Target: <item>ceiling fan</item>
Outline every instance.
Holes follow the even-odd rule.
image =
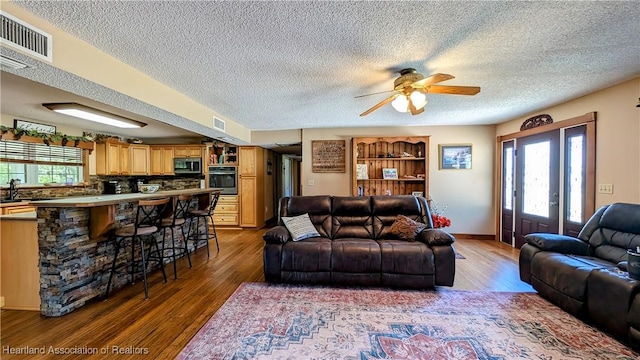
[[[410,112],[413,116],[422,113],[427,102],[425,94],[431,93],[436,94],[474,95],[480,92],[480,87],[472,86],[458,86],[434,85],[434,84],[453,79],[454,76],[446,74],[438,73],[425,78],[422,74],[418,73],[415,68],[407,68],[400,71],[400,76],[394,82],[394,90],[382,92],[393,92],[395,93],[364,112],[359,116],[365,116],[389,103],[399,112]],[[374,95],[382,93],[376,93],[358,96],[356,98]]]

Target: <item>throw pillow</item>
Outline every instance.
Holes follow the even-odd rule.
[[[283,217],[282,219],[285,226],[291,234],[293,241],[297,241],[313,237],[317,237],[320,236],[315,227],[312,223],[307,212],[301,215],[293,217]]]
[[[421,233],[421,239],[419,240],[430,246],[434,246],[449,245],[453,243],[455,239],[452,235],[445,231],[440,229],[428,229]]]
[[[413,241],[416,237],[426,226],[426,224],[415,221],[403,215],[397,215],[396,219],[392,225],[390,230],[392,234],[403,240],[409,241]]]

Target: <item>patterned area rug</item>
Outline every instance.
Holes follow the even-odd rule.
[[[482,292],[446,290],[430,291],[399,291],[383,289],[359,289],[244,283],[200,330],[179,355],[178,359],[388,359],[606,359],[638,359],[640,354],[559,309],[534,293]]]

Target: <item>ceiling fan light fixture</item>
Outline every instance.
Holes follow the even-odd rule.
[[[399,112],[406,112],[408,111],[409,101],[407,97],[403,94],[399,94],[391,103],[395,110]]]
[[[412,103],[417,110],[422,109],[427,103],[426,95],[423,93],[419,91],[416,90],[411,93],[410,98]]]
[[[43,104],[43,106],[55,112],[87,120],[121,128],[140,128],[146,126],[147,124],[113,114],[75,103],[51,103],[49,104]]]

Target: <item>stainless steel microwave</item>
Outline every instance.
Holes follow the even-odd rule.
[[[174,158],[174,174],[202,174],[202,158]]]

